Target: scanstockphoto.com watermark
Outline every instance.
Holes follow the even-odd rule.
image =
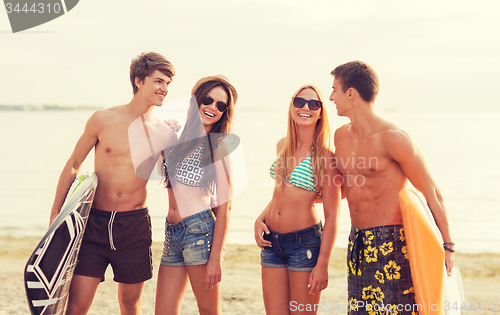
[[[350,311],[355,312],[381,312],[385,313],[400,312],[413,312],[417,313],[422,311],[422,305],[418,304],[382,304],[384,303],[376,304],[369,304],[359,300],[357,303],[348,303],[342,304],[325,301],[318,304],[301,304],[295,301],[291,301],[289,305],[290,311],[305,311],[328,312],[346,312]]]
[[[406,312],[413,312],[417,313],[423,311],[424,307],[429,311],[436,312],[440,310],[443,310],[447,312],[452,311],[464,310],[471,311],[485,311],[500,312],[499,303],[496,301],[488,301],[484,302],[480,301],[472,301],[468,303],[464,301],[460,303],[458,302],[445,301],[441,303],[427,303],[427,305],[417,304],[394,304],[372,303],[368,304],[363,301],[359,301],[356,303],[345,303],[343,304],[324,301],[318,304],[302,304],[292,300],[289,305],[290,311],[302,311],[331,312],[349,312],[347,311],[359,312],[363,311],[370,312],[395,313]]]
[[[78,4],[79,0],[4,0],[5,9],[11,25],[12,32],[14,33],[26,30],[40,25],[55,19],[63,15],[73,9]]]

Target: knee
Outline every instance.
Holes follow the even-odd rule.
[[[90,303],[82,303],[82,301],[80,301],[73,299],[69,299],[65,315],[73,315],[86,314],[88,311],[90,307]]]
[[[119,299],[119,303],[121,311],[122,309],[122,314],[137,314],[140,309],[141,305],[141,297],[129,296],[120,296]]]
[[[123,307],[126,309],[131,309],[140,308],[141,304],[141,299],[143,287],[144,283],[130,284],[119,283],[118,290],[118,299],[121,307]]]
[[[125,293],[121,292],[118,297],[120,308],[122,312],[122,314],[138,314],[141,306],[141,294],[136,292],[132,293]]]

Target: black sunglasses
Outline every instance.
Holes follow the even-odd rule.
[[[307,100],[303,98],[299,97],[295,97],[293,100],[293,105],[297,108],[302,108],[306,105],[304,104],[308,104],[309,109],[315,111],[319,109],[322,105],[322,102],[318,100]]]
[[[207,95],[205,95],[202,99],[202,104],[206,106],[211,105],[214,101],[214,100],[211,96]],[[224,112],[227,108],[228,107],[227,104],[221,101],[216,102],[216,104],[217,109],[221,112]]]

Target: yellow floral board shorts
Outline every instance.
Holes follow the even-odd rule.
[[[348,314],[367,314],[372,315],[385,314],[417,314],[422,310],[420,305],[416,304],[404,232],[402,225],[391,225],[362,229],[358,229],[352,226],[349,238],[347,257],[348,281]]]

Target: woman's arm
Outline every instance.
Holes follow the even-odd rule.
[[[328,284],[328,269],[329,263],[336,237],[338,226],[338,218],[340,214],[341,186],[341,175],[334,163],[326,163],[322,194],[323,205],[325,221],[323,231],[320,251],[317,263],[310,275],[309,284],[310,294],[313,294],[325,289]],[[333,153],[331,153],[330,158],[333,158]]]
[[[259,248],[264,249],[264,247],[270,247],[271,243],[263,238],[263,233],[269,234],[269,229],[265,223],[265,219],[267,215],[268,210],[271,204],[272,200],[271,200],[261,213],[256,219],[254,226],[254,236],[257,244]],[[277,142],[276,148],[276,152],[278,156],[284,144],[286,138],[284,137]],[[275,194],[276,192],[276,185],[275,187]]]
[[[227,235],[230,215],[232,194],[231,177],[231,166],[228,148],[222,141],[214,152],[215,163],[214,164],[216,176],[216,186],[217,200],[224,201],[222,204],[218,204],[216,221],[214,229],[213,240],[210,251],[210,257],[206,267],[205,276],[206,288],[211,289],[222,280],[222,264],[223,252]]]
[[[265,225],[265,220],[271,201],[268,204],[257,218],[254,224],[254,234],[255,240],[259,248],[264,249],[264,247],[269,247],[271,246],[271,242],[264,239],[263,237],[263,233],[269,234],[269,230],[266,224]]]

